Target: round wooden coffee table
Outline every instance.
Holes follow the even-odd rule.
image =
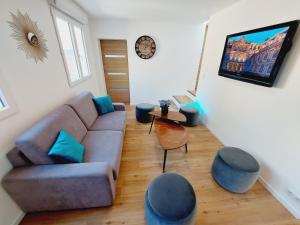
[[[176,123],[171,121],[167,121],[159,119],[155,119],[155,131],[158,138],[159,142],[162,147],[164,151],[163,172],[165,172],[165,167],[167,155],[167,151],[177,149],[183,146],[185,146],[185,150],[187,154],[187,148],[188,136],[186,131],[184,127]]]
[[[179,122],[186,122],[186,118],[185,115],[179,112],[171,111],[168,112],[168,114],[161,114],[161,111],[159,110],[155,110],[157,111],[153,111],[149,112],[149,115],[153,116],[153,117],[150,128],[149,133],[150,135],[152,128],[153,124],[156,118],[160,118],[164,120]]]

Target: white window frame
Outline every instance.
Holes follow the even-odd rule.
[[[0,97],[5,106],[5,107],[0,109],[0,120],[2,120],[18,112],[18,109],[16,104],[15,101],[14,101],[8,86],[3,77],[0,70]]]
[[[55,28],[56,33],[59,44],[60,51],[64,62],[64,65],[68,80],[69,86],[72,87],[85,81],[91,78],[91,69],[89,60],[87,47],[86,40],[87,40],[86,35],[86,26],[68,15],[62,11],[57,9],[53,7],[51,7],[51,12],[53,21]],[[79,75],[79,79],[75,81],[72,81],[71,78],[67,62],[61,41],[60,36],[57,25],[56,17],[60,17],[59,18],[68,22],[71,37],[72,41],[72,45],[74,50],[75,57],[77,68]],[[81,65],[78,47],[75,39],[76,39],[74,30],[74,26],[78,26],[81,30],[83,42],[85,53],[85,55],[87,62],[88,75],[86,76],[83,75],[82,65]]]
[[[0,87],[0,106],[1,104],[0,108],[1,106],[0,111],[1,112],[7,109],[8,105],[7,101],[4,95],[2,90],[1,89]]]

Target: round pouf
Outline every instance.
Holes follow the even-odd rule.
[[[212,175],[218,184],[229,191],[239,193],[243,193],[248,191],[255,183],[258,178],[259,174],[260,167],[258,163],[255,158],[248,153],[238,148],[230,147],[224,147],[218,152],[214,160],[212,168]]]
[[[189,182],[183,177],[177,174],[173,173],[164,173],[153,180],[150,184],[146,193],[145,198],[145,219],[147,225],[191,225],[195,224],[196,210],[196,197],[193,188]]]
[[[179,111],[181,113],[185,115],[187,120],[185,121],[187,122],[181,122],[181,124],[187,126],[191,127],[196,126],[200,124],[199,114],[198,110],[192,107],[182,106]]]
[[[154,105],[146,103],[141,103],[136,106],[136,120],[142,123],[146,123],[151,122],[152,118],[152,116],[148,114],[150,112],[154,110]]]

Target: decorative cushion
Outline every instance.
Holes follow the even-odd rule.
[[[84,149],[83,145],[77,142],[68,132],[63,129],[62,129],[59,134],[57,139],[54,144],[50,150],[48,154],[51,157],[60,161],[65,162],[79,163],[83,162],[83,157]]]
[[[114,107],[111,99],[110,96],[106,95],[108,96],[104,96],[98,97],[93,99],[94,101],[99,114],[100,115],[105,114],[110,112],[114,112]]]
[[[195,208],[196,204],[196,197],[193,188],[189,182],[183,177],[177,174],[173,173],[164,173],[153,180],[149,186],[148,191],[148,197],[149,203],[153,211],[158,215],[164,218],[171,220],[179,220],[188,217],[192,213]]]
[[[96,109],[95,105],[93,101],[93,96],[91,92],[85,91],[71,99],[67,104],[68,105],[75,111],[86,127],[88,129],[94,123],[98,116],[98,113]]]
[[[16,146],[32,163],[36,165],[45,164],[53,164],[56,162],[48,156],[48,152],[53,145],[59,133],[63,129],[65,130],[80,143],[85,136],[87,132],[87,130],[85,126],[73,109],[67,105],[64,105],[50,113],[42,119],[36,123],[30,128],[20,135],[16,140]]]

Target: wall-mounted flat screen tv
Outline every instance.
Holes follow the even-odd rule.
[[[286,54],[291,47],[293,38],[298,28],[299,21],[293,21],[284,23],[257,29],[230,35],[227,36],[221,62],[219,69],[219,75],[243,81],[257,84],[270,87],[273,86],[275,80],[280,67]]]

